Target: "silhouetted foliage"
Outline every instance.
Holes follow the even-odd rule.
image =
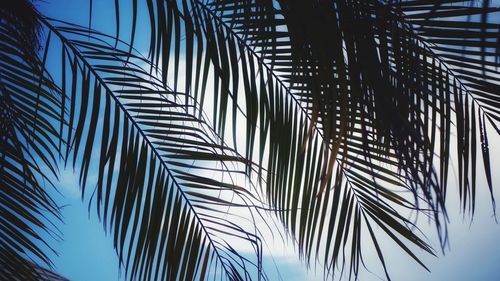
[[[474,214],[478,173],[484,173],[494,206],[488,134],[500,135],[500,93],[498,68],[500,64],[499,8],[490,1],[389,1],[375,0],[353,1],[329,0],[301,1],[133,0],[129,8],[115,1],[116,34],[112,35],[75,24],[47,18],[37,12],[29,0],[1,3],[0,58],[0,179],[0,275],[2,280],[52,280],[59,277],[42,267],[51,266],[39,230],[54,234],[50,221],[59,219],[59,208],[49,195],[60,159],[78,169],[83,199],[88,193],[107,232],[112,235],[120,263],[130,280],[202,280],[206,279],[253,280],[268,279],[262,268],[262,233],[255,221],[268,215],[276,215],[306,264],[320,263],[327,277],[338,273],[356,277],[362,264],[361,250],[372,246],[390,280],[379,237],[387,236],[424,268],[419,256],[420,252],[435,253],[408,214],[414,211],[434,221],[443,248],[447,242],[446,205],[451,160],[455,161],[462,211]],[[135,50],[138,27],[150,32],[147,57]],[[60,66],[55,80],[46,66],[49,54],[56,52]],[[131,9],[130,34],[120,34],[124,8]],[[138,21],[140,8],[146,8],[150,21]],[[97,171],[97,183],[88,186],[89,171]],[[239,252],[236,244],[255,250],[253,256]],[[251,218],[249,226],[240,221]]]

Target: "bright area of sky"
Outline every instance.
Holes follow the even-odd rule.
[[[401,249],[396,246],[386,251],[386,259],[393,280],[418,281],[424,280],[491,281],[500,281],[500,225],[495,223],[484,179],[480,179],[476,215],[472,224],[467,218],[463,218],[456,207],[456,198],[451,198],[449,209],[451,222],[449,226],[450,240],[450,247],[444,256],[439,252],[437,258],[427,255],[420,255],[432,273],[428,272],[402,253]],[[79,194],[77,177],[73,175],[73,171],[69,169],[61,173],[60,188],[64,196],[58,197],[59,204],[68,206],[63,209],[64,223],[60,227],[65,239],[55,246],[60,256],[54,256],[53,260],[59,273],[75,281],[108,281],[125,279],[118,273],[118,261],[115,254],[111,237],[104,235],[103,228],[94,212],[89,215],[86,203],[82,203]],[[39,9],[44,15],[88,26],[89,0],[47,0],[38,2]],[[290,247],[283,247],[283,253],[273,249],[274,262],[279,269],[282,280],[298,281],[307,280],[322,280],[321,269],[314,275],[314,267],[309,271],[300,262]],[[114,9],[110,0],[94,1],[93,20],[93,27],[103,32],[114,32]],[[271,256],[266,256],[265,267],[270,269],[268,273],[271,281],[280,279],[275,271]],[[494,171],[500,165],[500,151],[491,151]],[[376,276],[369,273],[365,273],[359,277],[361,281],[378,280]],[[376,257],[376,252],[364,252],[364,257],[369,260]],[[494,144],[500,142],[500,138],[492,133],[490,143]],[[495,186],[500,187],[500,176],[495,171]],[[126,9],[128,1],[120,1],[122,9]],[[433,235],[434,246],[439,245]],[[500,190],[495,195],[500,199]],[[138,36],[148,36],[139,32]]]

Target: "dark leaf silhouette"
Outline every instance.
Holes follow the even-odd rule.
[[[34,55],[37,51],[36,38],[38,28],[34,16],[35,12],[27,1],[19,1],[19,3],[9,3],[0,7],[0,77],[0,233],[0,280],[54,280],[55,275],[43,268],[52,266],[47,252],[52,251],[48,237],[59,238],[59,233],[53,222],[60,219],[59,208],[49,195],[50,189],[54,188],[52,180],[57,173],[58,143],[60,136],[59,128],[53,125],[61,122],[60,113],[63,108],[60,89],[55,85],[46,72],[44,57],[40,59]],[[17,16],[15,9],[24,9],[23,4],[34,14]]]
[[[490,154],[491,132],[498,138],[500,120],[498,74],[500,43],[498,17],[500,10],[489,1],[368,1],[132,0],[130,7],[113,0],[117,34],[113,36],[96,31],[91,0],[88,28],[39,16],[28,0],[2,6],[0,79],[2,206],[2,252],[14,254],[6,273],[20,269],[19,278],[43,279],[49,272],[26,258],[32,256],[50,266],[46,253],[33,242],[41,240],[31,228],[46,229],[52,218],[39,215],[43,211],[58,219],[59,210],[46,191],[52,177],[42,172],[47,168],[55,175],[59,158],[78,170],[83,199],[89,197],[107,231],[112,236],[120,262],[130,280],[192,280],[215,279],[242,280],[267,279],[262,268],[262,234],[255,217],[277,216],[307,265],[319,262],[327,275],[344,274],[355,279],[363,265],[362,249],[373,248],[389,280],[389,269],[380,238],[387,237],[423,267],[419,252],[435,252],[409,215],[414,212],[433,220],[443,249],[447,242],[446,199],[449,193],[450,162],[456,163],[461,211],[474,214],[479,173],[484,173],[495,211]],[[62,76],[54,80],[45,68],[47,57],[57,50]],[[137,33],[146,30],[151,34],[150,42],[137,42]],[[253,254],[239,252],[237,245],[248,244]],[[131,19],[123,26],[124,8],[131,9]],[[138,46],[148,49],[145,58],[134,48]],[[149,17],[148,22],[141,19],[141,8]],[[91,181],[91,171],[97,171],[96,182]]]

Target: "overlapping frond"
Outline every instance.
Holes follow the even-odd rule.
[[[487,183],[492,194],[493,185],[492,181],[488,139],[488,125],[500,135],[499,104],[500,87],[499,89],[500,43],[499,31],[500,1],[447,1],[438,5],[424,1],[401,1],[394,5],[395,9],[403,15],[406,22],[411,24],[413,30],[426,44],[426,48],[435,54],[441,66],[455,78],[456,95],[455,99],[466,105],[462,107],[457,106],[457,145],[459,149],[459,176],[460,194],[464,207],[474,211],[476,191],[476,165],[478,165],[476,150],[480,150],[485,168]],[[480,143],[477,139],[479,134]]]
[[[59,90],[44,76],[43,61],[21,59],[20,42],[28,42],[36,32],[19,37],[18,29],[35,30],[29,23],[14,26],[14,33],[3,26],[1,71],[2,173],[13,192],[28,184],[35,193],[6,203],[5,213],[16,207],[20,231],[9,235],[18,239],[8,245],[16,255],[27,251],[48,264],[48,258],[29,240],[35,238],[25,220],[45,229],[27,206],[36,204],[57,216],[57,208],[40,187],[39,179],[45,179],[37,161],[55,171],[56,151],[67,148],[60,156],[79,168],[83,196],[89,193],[113,239],[122,265],[131,279],[177,280],[212,279],[245,280],[263,278],[259,232],[250,222],[249,228],[239,221],[243,207],[261,201],[261,195],[282,222],[308,264],[318,258],[329,275],[349,264],[349,274],[358,275],[362,250],[372,246],[387,273],[380,237],[385,235],[423,266],[413,249],[434,253],[408,215],[415,211],[434,220],[443,246],[446,242],[445,208],[450,160],[458,162],[459,191],[463,209],[474,211],[478,162],[482,158],[489,189],[493,189],[489,156],[488,127],[499,132],[498,92],[499,42],[496,1],[394,1],[369,1],[165,0],[132,1],[131,45],[119,41],[120,9],[116,0],[117,35],[113,37],[67,23],[43,21],[48,33],[45,50],[60,51],[62,102],[47,89]],[[138,55],[133,48],[137,30],[144,28],[138,20],[139,8],[148,9],[150,38],[148,60]],[[242,188],[245,179],[260,185],[260,189]],[[243,254],[234,244],[247,244],[252,252]]]
[[[436,51],[429,49],[425,38],[418,33],[397,7],[401,2],[365,1],[187,1],[146,1],[151,19],[152,34],[150,56],[161,61],[165,83],[173,81],[174,87],[179,85],[178,69],[186,68],[185,91],[213,111],[212,123],[222,137],[229,128],[236,148],[237,133],[245,132],[245,157],[256,160],[266,172],[265,191],[269,203],[279,209],[277,213],[300,246],[308,261],[312,255],[323,255],[327,271],[346,261],[342,257],[347,252],[350,256],[351,271],[356,273],[359,265],[362,232],[370,238],[385,268],[383,256],[377,241],[380,234],[371,230],[375,224],[411,256],[419,260],[409,248],[411,244],[429,252],[433,251],[416,233],[407,216],[413,209],[435,220],[442,242],[446,244],[445,203],[450,158],[457,157],[460,173],[460,193],[464,206],[474,203],[477,160],[476,146],[480,141],[484,152],[483,158],[488,164],[487,139],[483,120],[477,125],[477,108],[472,106],[470,92]],[[204,93],[207,80],[213,78],[214,94],[208,102]],[[427,8],[441,5],[433,2],[423,1]],[[452,151],[452,142],[458,142],[458,152]],[[410,1],[401,5],[417,5],[419,1]],[[486,175],[490,173],[490,165],[485,165]],[[170,78],[168,72],[174,70],[174,77]],[[245,125],[244,131],[236,124]]]
[[[33,261],[25,259],[17,260],[21,257],[15,253],[7,253],[11,255],[6,256],[2,255],[0,258],[0,263],[2,264],[2,268],[0,272],[1,275],[0,280],[11,281],[68,281],[70,280],[60,275],[53,271],[41,266],[40,264],[32,262]]]
[[[62,106],[60,92],[44,68],[44,59],[37,56],[32,42],[27,45],[28,40],[36,40],[34,23],[28,19],[16,17],[12,8],[23,9],[27,12],[35,13],[26,1],[20,1],[16,4],[12,3],[0,6],[0,180],[0,280],[55,280],[49,270],[43,268],[52,266],[48,252],[53,251],[50,245],[58,235],[58,231],[53,222],[60,218],[59,208],[49,195],[49,189],[53,188],[52,180],[56,174],[59,143],[59,125]]]
[[[238,222],[239,214],[234,208],[244,212],[253,195],[240,185],[245,163],[214,134],[203,118],[190,112],[194,104],[185,99],[185,94],[168,89],[150,71],[150,62],[129,51],[129,47],[120,43],[115,49],[115,38],[69,24],[58,22],[58,28],[44,20],[47,27],[61,41],[62,91],[68,95],[69,112],[67,137],[69,145],[67,153],[75,166],[80,167],[80,181],[83,194],[90,194],[105,225],[113,236],[120,262],[131,280],[178,280],[211,279],[248,280],[256,276],[262,277],[260,254],[261,247],[257,232],[251,223],[249,228]],[[252,251],[245,254],[235,250],[245,246]],[[96,177],[96,183],[90,184],[91,173]]]

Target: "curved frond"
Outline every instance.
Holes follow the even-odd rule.
[[[118,48],[113,47],[115,38],[67,23],[57,22],[57,27],[43,19],[44,23],[62,42],[61,61],[65,62],[62,81],[66,81],[63,91],[69,95],[68,151],[75,167],[80,167],[80,181],[82,188],[82,196],[90,191],[100,216],[112,235],[120,261],[131,280],[179,280],[210,279],[248,280],[256,276],[263,277],[260,255],[261,245],[254,226],[237,223],[240,214],[231,213],[234,208],[245,212],[247,203],[253,196],[249,191],[241,187],[238,177],[244,176],[244,162],[213,133],[202,117],[191,113],[192,103],[185,99],[185,94],[168,89],[150,71],[150,62],[128,51],[129,47],[120,43]],[[245,245],[251,252],[246,254],[236,249]],[[90,183],[91,173],[97,177],[96,183]]]
[[[457,107],[457,147],[462,148],[459,152],[459,175],[460,193],[464,209],[468,206],[473,212],[475,207],[476,185],[476,146],[478,146],[477,136],[479,135],[481,152],[486,174],[487,183],[494,203],[490,160],[489,155],[488,135],[486,127],[489,126],[500,135],[499,87],[500,43],[498,18],[500,14],[500,3],[496,1],[485,1],[451,1],[438,5],[421,1],[402,1],[393,7],[404,14],[404,18],[412,27],[415,33],[425,42],[428,49],[435,54],[439,61],[456,80],[458,91],[460,95],[455,98],[465,103],[465,108]]]
[[[221,137],[229,139],[224,130],[230,129],[235,149],[242,150],[236,134],[245,132],[245,156],[258,162],[265,177],[267,199],[299,245],[308,262],[312,256],[322,256],[327,272],[346,263],[345,255],[350,255],[351,272],[357,273],[361,254],[361,236],[369,238],[385,269],[385,262],[378,242],[379,232],[389,236],[403,250],[420,262],[413,250],[414,246],[428,252],[433,252],[407,217],[414,211],[429,217],[435,222],[443,247],[446,242],[446,200],[450,159],[458,159],[460,175],[460,192],[464,208],[474,209],[477,155],[476,146],[481,142],[487,178],[490,173],[484,110],[478,107],[470,89],[464,88],[461,76],[451,70],[436,48],[430,50],[428,39],[421,35],[398,7],[423,6],[429,8],[442,6],[431,1],[386,2],[380,1],[192,1],[147,1],[152,31],[150,56],[162,65],[164,83],[180,87],[213,112],[212,123]],[[496,10],[479,8],[475,11],[459,9],[463,13],[479,14]],[[214,95],[206,97],[205,88],[212,81]],[[178,78],[178,69],[186,68],[186,77]],[[490,60],[482,58],[478,64],[495,64]],[[459,146],[456,152],[452,150],[454,141]],[[383,231],[373,232],[374,225]]]
[[[50,196],[49,188],[54,187],[51,181],[57,174],[57,163],[60,140],[59,127],[61,120],[62,103],[60,91],[45,70],[45,57],[39,58],[32,46],[26,44],[30,39],[32,44],[37,40],[33,33],[36,28],[29,12],[35,13],[26,1],[19,1],[15,4],[10,2],[0,7],[0,82],[0,280],[54,280],[49,270],[42,268],[52,266],[49,256],[49,251],[54,251],[50,246],[51,238],[57,239],[59,235],[52,221],[60,218],[59,208]],[[28,12],[27,19],[14,16],[11,5]]]
[[[58,157],[78,168],[83,197],[89,196],[106,228],[113,237],[120,262],[131,280],[176,280],[213,279],[242,280],[264,279],[260,233],[251,217],[259,214],[249,208],[256,202],[277,215],[308,265],[316,259],[324,266],[327,275],[349,266],[349,277],[356,277],[363,263],[362,250],[372,247],[390,280],[380,237],[388,237],[401,249],[423,266],[416,250],[435,253],[411,218],[414,213],[428,217],[435,223],[442,247],[447,243],[446,204],[451,161],[457,162],[458,180],[462,210],[474,212],[478,172],[484,172],[490,192],[493,196],[488,131],[499,133],[499,63],[498,9],[492,1],[380,1],[158,0],[132,1],[132,25],[129,44],[120,41],[120,8],[116,0],[117,36],[110,36],[79,26],[40,17],[29,1],[15,1],[1,7],[0,52],[1,176],[0,219],[1,264],[0,274],[19,271],[19,278],[42,279],[50,262],[38,242],[44,242],[34,229],[48,231],[46,213],[58,218],[58,209],[44,188],[51,183],[43,168],[56,174]],[[44,68],[48,52],[57,52],[62,66],[60,89]],[[135,32],[146,25],[151,35],[147,60],[134,50]],[[38,19],[44,24],[47,35],[41,59],[32,51],[38,49]],[[151,21],[144,24],[138,20],[140,8],[146,8]],[[16,14],[21,7],[31,13]]]

